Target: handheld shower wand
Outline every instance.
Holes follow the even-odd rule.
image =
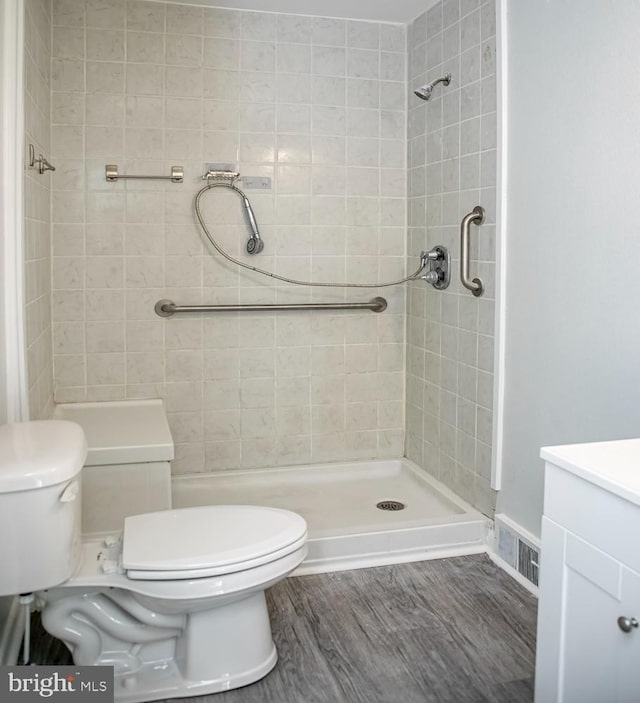
[[[246,248],[248,254],[258,254],[264,249],[264,242],[260,235],[254,212],[248,198],[242,193],[243,198],[246,218],[252,233],[247,243]]]
[[[264,242],[261,237],[259,231],[254,211],[245,193],[235,185],[235,182],[241,175],[237,172],[217,170],[210,170],[201,178],[207,181],[206,188],[223,187],[228,188],[238,193],[243,200],[246,220],[251,230],[251,234],[247,242],[246,249],[247,253],[251,255],[260,253],[264,247]]]

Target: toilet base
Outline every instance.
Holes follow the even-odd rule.
[[[267,675],[276,666],[278,656],[274,643],[267,658],[261,663],[253,668],[227,676],[206,681],[185,679],[174,661],[146,665],[134,674],[116,675],[114,679],[114,700],[120,703],[140,703],[165,699],[198,696],[226,691],[252,684]]]
[[[273,640],[265,590],[283,579],[299,565],[307,553],[303,538],[291,553],[252,568],[218,576],[174,580],[132,579],[117,570],[102,568],[112,563],[109,548],[98,542],[84,542],[82,562],[75,575],[65,583],[37,594],[43,627],[67,645],[77,665],[105,665],[114,667],[115,699],[118,703],[140,703],[216,693],[248,685],[265,676],[276,665],[277,655]]]
[[[276,665],[277,653],[273,642],[264,590],[258,590],[242,598],[220,603],[220,597],[211,599],[206,609],[187,609],[187,613],[171,612],[185,608],[184,602],[151,599],[116,588],[95,591],[59,588],[41,594],[47,600],[41,616],[45,630],[67,643],[76,664],[114,666],[114,696],[116,703],[139,703],[216,693],[248,685],[265,676]]]

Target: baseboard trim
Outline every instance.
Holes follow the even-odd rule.
[[[0,665],[7,666],[15,665],[17,663],[24,633],[24,622],[22,609],[17,598],[13,598],[7,613],[6,619],[0,625]]]
[[[486,553],[486,545],[482,543],[470,543],[463,545],[457,545],[440,548],[426,548],[411,550],[400,553],[369,554],[358,557],[335,558],[323,560],[317,560],[304,563],[289,576],[293,577],[311,575],[349,570],[361,569],[440,559]]]

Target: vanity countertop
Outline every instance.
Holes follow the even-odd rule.
[[[640,438],[602,442],[542,447],[540,456],[546,461],[570,472],[577,476],[637,505],[640,505]]]

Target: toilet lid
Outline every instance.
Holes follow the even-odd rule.
[[[304,543],[307,527],[303,518],[295,513],[280,509],[252,506],[204,506],[151,513],[127,517],[124,526],[122,564],[132,578],[190,578],[201,574],[226,573],[252,567],[256,562],[264,563],[269,555],[278,558],[287,552],[287,548],[300,542]]]

